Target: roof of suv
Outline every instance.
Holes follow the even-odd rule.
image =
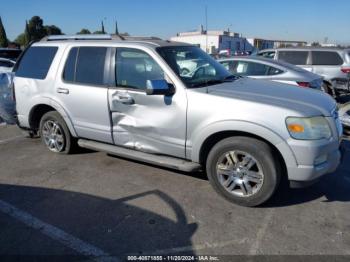
[[[70,43],[81,44],[93,43],[106,44],[116,43],[129,44],[127,43],[134,44],[139,44],[145,46],[155,47],[174,46],[191,46],[190,44],[186,43],[165,40],[155,37],[123,37],[115,35],[54,35],[56,36],[51,36],[43,38],[40,42],[36,42],[34,45],[38,46],[36,45],[58,44]]]
[[[345,48],[329,47],[288,47],[284,48],[276,48],[264,49],[258,52],[275,51],[275,50],[284,51],[301,51],[305,50],[310,51],[308,50],[317,51],[343,51],[345,52],[350,51],[350,49]]]

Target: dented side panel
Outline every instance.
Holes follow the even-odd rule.
[[[187,102],[185,92],[181,90],[171,97],[160,95],[147,95],[142,91],[129,90],[115,88],[117,89],[109,89],[109,100],[113,126],[113,136],[115,144],[146,152],[175,156],[185,158],[186,117],[186,112]],[[114,98],[117,94],[124,96],[130,96],[133,100],[133,104],[124,104]]]

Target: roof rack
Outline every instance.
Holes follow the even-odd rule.
[[[110,40],[112,39],[111,35],[105,34],[83,34],[79,35],[51,35],[43,38],[41,41],[53,41],[72,40]]]
[[[117,40],[121,41],[125,40],[134,41],[138,41],[157,40],[161,40],[160,38],[156,37],[149,37],[129,36],[125,36],[113,34],[114,35],[106,34],[81,34],[79,35],[52,35],[44,37],[41,41],[55,41],[76,40]]]

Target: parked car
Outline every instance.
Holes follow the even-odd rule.
[[[303,47],[301,48],[289,48],[269,49],[263,50],[258,53],[258,56],[284,61],[301,67],[309,71],[324,77],[324,89],[336,98],[341,94],[350,92],[350,49],[326,48]]]
[[[0,73],[0,123],[15,124],[16,122],[15,117],[14,119],[15,109],[15,104],[12,95],[11,85],[13,80],[13,73]]]
[[[328,95],[308,89],[304,90],[280,83],[235,77],[216,61],[198,47],[182,43],[158,40],[137,40],[101,35],[90,38],[86,36],[62,36],[49,37],[32,45],[25,53],[15,67],[14,87],[18,124],[21,128],[37,132],[48,149],[55,153],[70,153],[76,144],[82,147],[103,151],[123,157],[185,171],[204,169],[213,188],[225,198],[240,205],[255,206],[267,201],[274,193],[282,177],[290,180],[292,186],[304,186],[335,170],[340,162],[340,140],[342,129],[335,101]],[[184,59],[184,53],[192,53],[186,57],[200,61],[200,65],[191,76],[181,74],[178,62]]]
[[[21,49],[9,48],[0,48],[0,58],[4,58],[9,59],[13,61],[16,61],[18,57],[19,57],[22,52],[22,50]]]
[[[0,59],[0,73],[11,72],[13,67],[14,67],[15,63],[15,62],[9,59],[1,58]]]
[[[346,135],[350,136],[350,102],[349,102],[340,106],[339,113],[340,119],[343,125],[344,133]]]
[[[306,88],[308,87],[311,88],[321,90],[323,81],[322,77],[295,66],[287,63],[264,58],[258,57],[235,57],[231,58],[218,60],[222,65],[234,75],[245,76],[258,79],[266,80],[270,80],[274,81],[298,86]]]

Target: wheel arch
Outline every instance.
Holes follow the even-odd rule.
[[[204,166],[208,155],[212,147],[218,142],[228,137],[235,136],[244,136],[254,138],[262,141],[269,145],[276,154],[277,160],[282,164],[282,168],[287,172],[289,167],[295,167],[297,164],[294,154],[284,139],[269,129],[256,124],[245,122],[233,121],[237,123],[230,123],[230,128],[228,128],[227,123],[216,124],[203,131],[200,135],[196,136],[198,138],[194,141],[191,153],[192,161],[197,162]],[[221,128],[225,126],[227,128]]]
[[[49,103],[42,103],[34,105],[30,111],[28,121],[29,119],[29,125],[32,130],[36,131],[39,129],[40,121],[43,115],[48,112],[53,111],[57,111],[61,116],[64,120],[70,132],[73,137],[77,137],[77,135],[72,123],[70,119],[66,113],[63,108],[60,107],[57,103],[53,102]]]

